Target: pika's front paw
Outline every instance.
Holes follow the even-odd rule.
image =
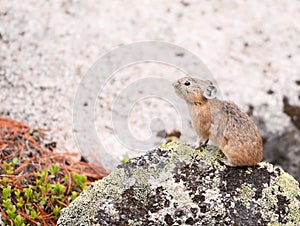
[[[209,139],[203,142],[199,141],[199,143],[198,141],[195,147],[196,150],[200,150],[201,148],[205,148],[207,146]]]

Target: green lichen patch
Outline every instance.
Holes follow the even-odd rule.
[[[269,164],[262,164],[252,167],[227,167],[220,161],[223,155],[219,149],[209,146],[199,151],[180,143],[170,143],[139,157],[128,161],[117,168],[107,177],[100,181],[94,183],[85,191],[68,207],[62,211],[62,215],[58,222],[58,226],[69,225],[91,225],[95,224],[104,225],[198,225],[266,225],[270,223],[276,224],[295,225],[300,224],[299,216],[300,208],[294,200],[299,200],[300,191],[298,183],[292,178],[288,176],[280,169]]]
[[[224,170],[220,172],[221,180],[222,182],[223,180],[222,189],[220,190],[228,191],[232,195],[237,195],[236,189],[242,189],[242,186],[246,184],[250,185],[251,187],[255,187],[256,189],[254,198],[258,198],[261,197],[261,192],[264,187],[265,186],[269,186],[270,184],[270,174],[267,169],[263,168],[261,168],[258,166],[253,166],[252,168],[251,166],[252,172],[253,173],[249,174],[249,167],[228,167]],[[262,186],[259,187],[255,186],[258,184]]]
[[[255,196],[256,188],[253,188],[252,186],[245,183],[243,184],[242,184],[240,192],[239,200],[243,203],[243,205],[249,208],[254,197]]]

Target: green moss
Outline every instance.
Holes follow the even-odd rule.
[[[180,145],[182,144],[179,142],[168,142],[170,143],[162,144],[161,143],[160,148],[164,150],[168,150],[173,149],[179,146]]]
[[[276,222],[271,222],[273,223],[268,223],[268,225],[266,226],[280,226],[280,224]]]
[[[173,151],[172,155],[170,155],[171,158],[177,160],[175,161],[182,160],[182,158],[186,159],[190,159],[190,156],[192,156],[197,153],[197,155],[199,151],[195,150],[194,149],[179,142],[170,142],[166,144],[162,144],[160,147],[160,149],[164,150],[168,150]]]
[[[79,212],[84,212],[86,216],[93,216],[97,214],[97,208],[89,208],[91,207],[96,205],[98,199],[104,199],[108,196],[116,197],[121,196],[125,188],[127,181],[125,181],[125,173],[123,169],[117,168],[112,173],[101,180],[94,182],[88,187],[70,204],[68,208],[62,209],[61,214],[65,213],[67,215],[72,216],[72,208],[75,208],[79,210]],[[109,213],[113,216],[114,210],[112,208]],[[87,220],[86,218],[82,220]],[[117,217],[117,215],[114,216]],[[77,223],[80,224],[80,222]]]
[[[282,189],[282,193],[286,196],[290,203],[288,206],[289,210],[288,220],[291,221],[298,222],[299,226],[300,224],[300,210],[299,212],[300,207],[300,203],[297,199],[296,201],[297,194],[299,197],[300,192],[299,183],[290,175],[283,171],[281,175],[279,177],[276,183]]]
[[[277,216],[271,211],[270,210],[274,209],[277,205],[278,201],[276,193],[278,192],[278,187],[272,186],[273,187],[268,187],[262,190],[262,197],[259,201],[262,210],[261,211],[262,217],[265,219],[273,219],[274,222],[278,221],[278,216]]]
[[[287,218],[289,220],[287,221],[292,221],[297,223],[297,225],[300,225],[300,208],[298,204],[298,207],[296,203],[298,201],[294,200],[295,201],[294,203],[291,203],[289,205],[289,210],[290,212]]]
[[[281,188],[286,196],[290,199],[297,196],[300,192],[299,183],[290,175],[282,170],[281,170],[282,172],[277,181],[276,184],[281,187]]]
[[[182,143],[178,142],[169,142],[171,143],[164,144],[159,147],[163,150],[174,150],[174,152],[171,158],[177,160],[182,160],[186,162],[190,162],[191,158],[194,159],[199,159],[205,163],[206,165],[210,165],[214,167],[219,170],[223,170],[227,168],[226,167],[225,165],[221,165],[220,162],[224,157],[224,155],[220,149],[214,146],[209,145],[204,148],[197,150]]]
[[[100,181],[94,182],[99,189],[96,190],[98,191],[102,191],[102,188],[104,193],[106,195],[108,195],[117,196],[121,194],[124,189],[124,188],[126,185],[125,181],[124,183],[125,173],[123,169],[114,169],[115,173],[109,175]],[[94,194],[92,195],[96,195],[98,194]],[[99,192],[98,196],[100,194]]]
[[[227,166],[223,164],[220,164],[221,162],[224,158],[225,157],[222,151],[216,147],[212,146],[207,146],[204,150],[203,148],[204,156],[205,156],[204,161],[207,165],[211,165],[215,168],[221,171],[225,170]]]
[[[250,207],[250,203],[253,198],[255,195],[256,189],[254,188],[252,188],[252,186],[248,184],[244,183],[243,185],[242,183],[241,190],[239,198],[242,203],[247,207],[249,208]]]
[[[299,212],[300,207],[297,203],[296,197],[300,194],[299,184],[293,177],[286,173],[280,168],[280,174],[278,178],[275,178],[276,182],[270,187],[263,189],[262,193],[262,197],[259,201],[262,207],[262,211],[261,212],[263,217],[267,219],[267,218],[271,218],[273,222],[277,222],[279,217],[279,216],[271,211],[270,210],[274,209],[278,204],[278,200],[277,195],[281,195],[285,197],[289,203],[288,207],[286,209],[287,214],[286,219],[290,222],[295,222],[297,226],[300,222],[300,210]],[[272,170],[275,172],[274,167],[271,169],[270,164],[265,164],[269,170]],[[269,225],[277,225],[277,223],[272,223]],[[293,223],[287,223],[287,225],[293,225]]]
[[[122,160],[121,162],[124,164],[128,162],[130,159],[128,156],[125,156]]]

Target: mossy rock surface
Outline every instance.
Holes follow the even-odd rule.
[[[119,166],[107,177],[92,184],[66,208],[61,211],[61,215],[58,221],[58,226],[69,225],[153,225],[300,225],[300,190],[299,183],[280,168],[263,162],[253,167],[227,167],[220,160],[223,156],[222,152],[215,147],[209,146],[200,151],[180,143],[170,143]]]

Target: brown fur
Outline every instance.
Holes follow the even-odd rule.
[[[262,140],[258,130],[254,122],[247,114],[243,112],[233,103],[219,100],[215,98],[211,99],[206,99],[204,94],[206,87],[211,84],[211,82],[189,77],[185,77],[174,83],[175,90],[178,95],[187,102],[193,125],[201,141],[205,141],[209,139],[222,150],[226,157],[225,164],[233,166],[248,166],[255,165],[262,160]]]

